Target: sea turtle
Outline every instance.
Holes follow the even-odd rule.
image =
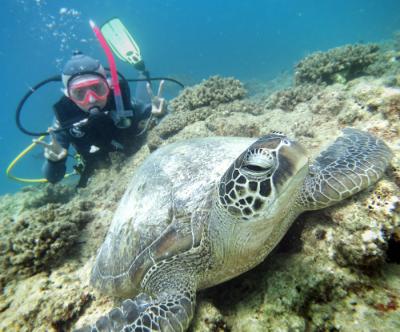
[[[92,283],[105,293],[127,298],[121,305],[100,318],[93,326],[85,327],[77,331],[186,331],[194,313],[196,291],[221,283],[251,269],[262,261],[278,243],[298,215],[304,211],[320,209],[334,204],[373,184],[381,177],[393,154],[385,143],[368,133],[349,128],[344,130],[342,135],[310,165],[305,150],[300,144],[281,133],[275,132],[258,139],[247,138],[217,137],[193,139],[164,146],[149,156],[137,170],[120,202],[104,242],[99,250],[91,278]]]

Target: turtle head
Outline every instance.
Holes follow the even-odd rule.
[[[221,178],[218,189],[218,203],[236,220],[248,221],[273,218],[295,200],[294,196],[302,185],[308,170],[308,159],[305,151],[301,145],[280,133],[273,133],[260,138],[249,147],[238,157]]]

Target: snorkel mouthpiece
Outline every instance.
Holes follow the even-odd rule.
[[[94,117],[98,116],[102,114],[101,110],[97,107],[93,107],[89,109],[89,115],[90,117]]]

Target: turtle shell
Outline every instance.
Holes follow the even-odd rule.
[[[257,139],[250,138],[216,137],[188,140],[168,145],[151,154],[135,172],[119,204],[105,239],[99,251],[92,273],[92,283],[106,293],[123,296],[135,296],[140,290],[140,283],[148,269],[159,261],[189,250],[198,244],[201,238],[201,233],[208,220],[208,215],[218,181],[234,160],[250,145]]]

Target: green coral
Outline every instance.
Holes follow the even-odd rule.
[[[378,58],[378,53],[379,47],[375,44],[368,44],[366,45],[347,45],[329,50],[326,52],[318,52],[314,53],[300,61],[296,66],[295,71],[295,84],[298,85],[306,83],[315,83],[319,84],[324,83],[328,84],[337,83],[343,83],[364,73],[369,65],[373,64]]]

